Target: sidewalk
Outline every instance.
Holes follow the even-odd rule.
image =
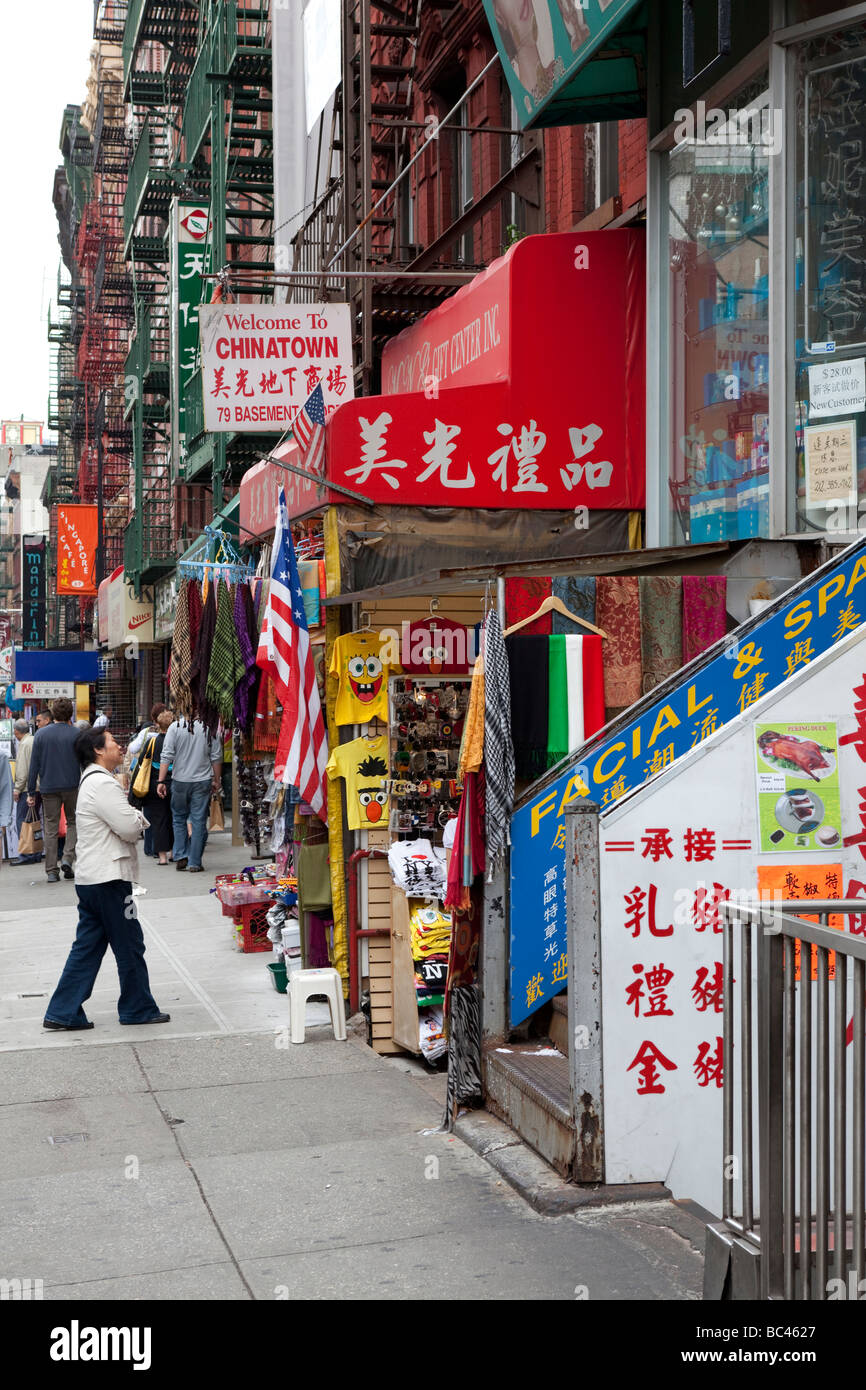
[[[83,1034],[44,1034],[40,1021],[75,928],[73,884],[10,887],[25,870],[4,869],[0,938],[2,1089],[0,1093],[0,1277],[42,1279],[47,1300],[112,1299],[575,1299],[693,1299],[701,1297],[703,1226],[690,1212],[667,1200],[552,1217],[538,1214],[459,1137],[436,1132],[443,1113],[443,1079],[408,1059],[381,1059],[360,1040],[334,1041],[324,1005],[310,1007],[305,1045],[288,1044],[286,1004],[267,979],[266,955],[242,956],[231,947],[231,928],[208,892],[215,872],[248,862],[227,836],[211,838],[204,875],[190,877],[146,863],[142,876],[149,892],[139,900],[155,996],[173,1018],[166,1027],[121,1028],[116,1017],[116,971],[108,956],[88,1011],[97,1027]]]

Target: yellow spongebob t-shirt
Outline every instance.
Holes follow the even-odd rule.
[[[341,636],[334,644],[329,673],[340,682],[336,703],[335,720],[338,725],[365,723],[376,717],[388,723],[388,679],[390,668],[381,661],[382,640],[377,633],[360,632]]]
[[[388,740],[383,734],[375,739],[361,738],[334,748],[327,765],[328,776],[332,779],[342,777],[346,783],[348,827],[353,830],[389,827],[388,771]]]

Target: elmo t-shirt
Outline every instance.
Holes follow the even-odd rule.
[[[343,777],[346,785],[348,826],[353,830],[377,828],[387,828],[389,823],[388,772],[388,740],[383,734],[375,739],[360,738],[334,748],[327,765],[327,775],[332,779]]]
[[[469,633],[466,627],[447,618],[431,617],[414,622],[409,626],[402,652],[404,670],[412,674],[437,675],[443,672],[451,674],[467,674],[469,669],[469,655],[468,651]]]
[[[370,722],[374,717],[388,722],[388,679],[390,668],[381,659],[382,640],[377,633],[358,632],[341,636],[334,644],[329,674],[340,682],[336,703],[335,720],[338,725]]]

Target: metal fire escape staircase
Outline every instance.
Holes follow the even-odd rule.
[[[118,432],[128,431],[131,447],[128,520],[123,537],[123,567],[138,591],[143,583],[151,583],[174,564],[174,503],[170,453],[170,292],[166,235],[172,198],[177,191],[171,166],[180,107],[193,63],[198,25],[198,7],[186,0],[169,4],[146,0],[130,0],[123,34],[123,89],[134,137],[123,208],[123,255],[127,263],[132,290],[132,337],[125,363],[126,392]]]
[[[185,96],[174,172],[179,185],[210,208],[210,264],[216,273],[226,268],[235,291],[272,301],[273,160],[271,35],[268,0],[209,0],[203,7],[199,49]],[[200,370],[185,387],[186,438],[178,476],[187,483],[199,480],[208,468],[213,479],[213,507],[217,512],[248,466],[276,443],[278,434],[208,434],[204,428],[203,384]],[[206,282],[208,299],[212,282]]]

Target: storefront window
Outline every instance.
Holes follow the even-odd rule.
[[[855,531],[859,507],[866,508],[866,183],[866,23],[801,44],[796,51],[796,177],[793,242],[789,249],[795,305],[795,319],[789,424],[789,458],[795,485],[790,491],[789,526],[798,532]]]
[[[678,124],[679,143],[667,155],[670,357],[670,451],[669,498],[672,542],[717,541],[769,534],[769,333],[768,326],[769,160],[780,132],[773,129],[765,75],[726,103],[725,112],[702,108]]]

